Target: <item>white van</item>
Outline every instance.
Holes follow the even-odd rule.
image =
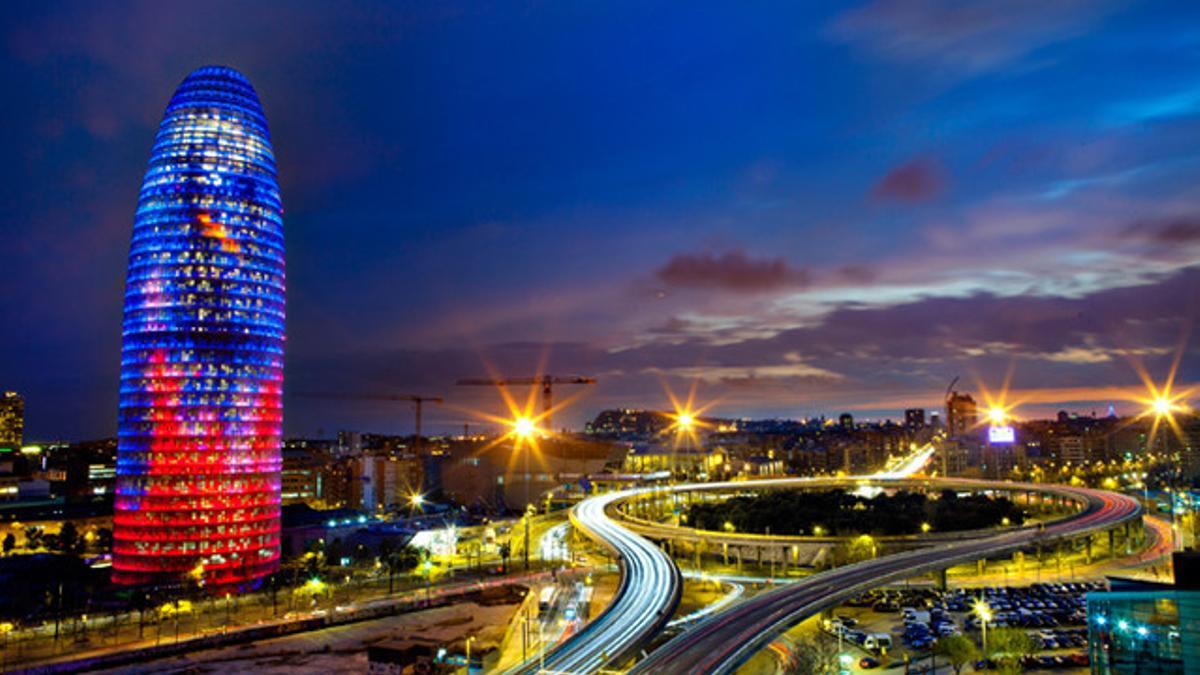
[[[862,646],[867,650],[876,652],[884,650],[890,650],[893,644],[891,635],[886,633],[870,633],[865,640]]]

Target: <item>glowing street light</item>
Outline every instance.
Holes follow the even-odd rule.
[[[692,429],[695,424],[695,419],[693,415],[687,412],[681,412],[676,419],[676,425],[683,431],[688,431]]]
[[[981,622],[982,632],[982,650],[984,659],[988,659],[987,642],[987,625],[993,618],[993,614],[989,605],[984,600],[977,600],[972,607],[973,611],[977,615]]]
[[[533,437],[537,433],[538,429],[536,422],[532,418],[525,416],[520,416],[512,421],[513,434],[521,438],[526,439]]]
[[[1008,416],[1007,411],[1002,407],[994,406],[988,409],[988,417],[992,424],[999,425],[1004,424]]]
[[[924,533],[928,533],[932,530],[932,525],[926,521],[921,524],[921,531]]]
[[[415,493],[410,495],[408,500],[410,505],[414,508],[419,509],[423,507],[426,501],[424,495],[419,493]]]
[[[1157,396],[1151,403],[1149,412],[1160,418],[1169,416],[1174,412],[1181,410],[1182,407],[1178,405],[1170,399],[1165,396]]]

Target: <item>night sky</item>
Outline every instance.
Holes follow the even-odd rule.
[[[809,3],[586,3],[8,2],[0,4],[3,164],[0,168],[0,386],[26,395],[29,437],[79,439],[115,434],[123,278],[138,189],[164,105],[188,71],[212,62],[240,69],[257,88],[271,125],[284,199],[288,263],[287,391],[442,394],[453,400],[430,414],[432,430],[460,429],[470,410],[501,411],[495,392],[454,387],[458,377],[580,372],[600,380],[555,421],[575,425],[610,406],[660,406],[698,380],[698,398],[728,416],[895,415],[908,405],[935,408],[955,374],[969,391],[1000,389],[1007,376],[1020,413],[1136,411],[1125,399],[1140,388],[1139,367],[1160,382],[1179,358],[1179,383],[1200,381],[1200,196],[1200,3],[1008,0],[992,3],[915,0],[863,4]],[[398,432],[412,428],[407,407],[288,397],[285,431],[298,436],[346,428]]]

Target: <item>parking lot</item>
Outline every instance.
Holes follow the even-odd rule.
[[[906,588],[873,590],[849,601],[824,617],[820,624],[829,639],[840,639],[842,652],[855,655],[853,671],[878,672],[896,671],[914,673],[929,672],[934,661],[933,650],[938,638],[966,633],[978,645],[981,640],[980,620],[974,608],[977,603],[986,603],[991,616],[987,629],[1010,627],[1022,630],[1030,637],[1036,651],[1025,660],[1026,671],[1043,672],[1088,673],[1086,592],[1104,589],[1104,582],[1083,583],[1050,583],[1027,586],[996,586],[940,591],[930,588]],[[944,659],[937,659],[939,672],[952,672]],[[988,664],[979,661],[975,668],[986,670]]]

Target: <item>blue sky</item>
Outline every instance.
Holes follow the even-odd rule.
[[[998,389],[1007,377],[1024,414],[1103,407],[1140,389],[1139,368],[1161,382],[1177,359],[1182,384],[1200,379],[1200,358],[1190,332],[1200,305],[1200,217],[1195,190],[1200,164],[1200,7],[1187,2],[910,2],[794,3],[795,7],[690,3],[7,3],[2,9],[0,77],[9,95],[0,136],[8,158],[0,177],[3,284],[0,288],[0,386],[26,393],[31,436],[81,438],[114,433],[124,266],[138,187],[162,108],[180,79],[200,64],[222,63],[242,70],[258,90],[272,127],[286,211],[289,293],[287,384],[291,391],[439,393],[455,401],[434,413],[434,428],[458,428],[472,410],[499,411],[495,393],[454,388],[457,377],[549,371],[594,374],[600,383],[557,419],[574,425],[608,405],[658,406],[699,379],[699,396],[721,414],[803,416],[852,410],[863,416],[894,415],[907,404],[935,407],[949,378],[961,374],[970,389]],[[295,398],[287,400],[286,427],[292,435],[350,427],[400,432],[409,426],[407,410]]]

